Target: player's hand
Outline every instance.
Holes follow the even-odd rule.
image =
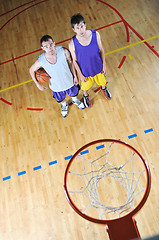
[[[77,85],[79,84],[79,81],[77,77],[74,77],[74,84]]]
[[[106,66],[103,65],[102,72],[102,74],[106,74]]]
[[[80,78],[82,82],[87,82],[87,79],[82,75],[81,74]]]
[[[37,84],[36,84],[39,90],[42,91],[44,91],[48,88],[44,86],[39,84],[38,82]]]

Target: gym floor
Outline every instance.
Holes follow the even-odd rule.
[[[146,160],[150,168],[152,180],[150,195],[147,201],[141,210],[135,217],[141,237],[145,238],[159,233],[159,176],[157,172],[159,168],[159,51],[159,16],[159,0],[119,0],[64,0],[35,0],[31,1],[25,0],[0,0],[1,4],[0,17],[0,31],[1,35],[0,54],[0,134],[1,138],[0,145],[1,150],[0,165],[0,240],[63,240],[109,239],[105,226],[92,223],[82,218],[69,206],[64,193],[64,174],[70,156],[75,153],[78,149],[89,142],[103,138],[120,139],[136,148]],[[60,105],[52,98],[51,90],[40,92],[29,75],[29,68],[41,53],[39,39],[46,34],[51,35],[58,46],[61,45],[68,48],[69,41],[74,34],[70,24],[70,17],[79,11],[85,18],[88,29],[95,29],[99,31],[105,52],[107,72],[108,87],[112,95],[112,100],[107,101],[95,83],[89,93],[93,104],[92,108],[81,110],[74,105],[70,105],[67,118],[62,118]],[[83,98],[81,90],[78,98]]]

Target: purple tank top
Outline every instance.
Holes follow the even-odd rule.
[[[72,38],[74,43],[76,56],[83,75],[86,77],[90,77],[89,76],[93,77],[101,72],[102,70],[103,65],[102,60],[100,56],[100,52],[99,47],[97,41],[96,31],[92,30],[92,38],[90,44],[87,46],[85,46],[81,45],[75,36]]]

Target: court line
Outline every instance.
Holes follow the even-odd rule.
[[[67,160],[71,159],[72,155],[65,157],[65,160]]]
[[[40,166],[34,167],[33,170],[34,171],[38,170],[42,168],[41,165]]]
[[[24,82],[17,84],[7,88],[0,90],[0,93],[6,91],[15,87],[19,87],[18,86],[34,81],[32,79],[30,80],[28,80]]]
[[[132,47],[139,44],[146,42],[159,37],[159,35],[155,35],[157,36],[154,36],[150,38],[144,39],[146,40],[142,40],[138,42],[133,43],[129,45],[125,46],[121,48],[116,49],[107,53],[105,53],[105,55],[109,55],[114,53],[117,52],[121,51],[130,47]],[[21,85],[34,81],[32,79],[27,81],[17,84],[18,85],[15,85],[11,86],[11,87],[0,90],[0,93],[8,90]],[[159,54],[158,55],[159,57]]]
[[[87,150],[84,151],[83,151],[79,154],[81,155],[83,155],[90,152]]]
[[[11,179],[11,176],[6,176],[8,177],[4,177],[3,180],[4,181]]]
[[[121,67],[123,64],[126,58],[126,56],[123,56],[123,57],[118,67],[118,68],[122,68]]]
[[[102,29],[102,28],[110,26],[120,22],[123,22],[125,26],[127,34],[127,42],[129,42],[128,26],[140,39],[142,39],[141,41],[134,43],[118,49],[112,51],[107,53],[105,53],[105,56],[125,49],[136,45],[141,43],[145,43],[149,48],[149,49],[153,51],[154,54],[158,57],[159,57],[159,54],[154,50],[152,46],[151,46],[146,42],[148,41],[155,38],[159,37],[159,35],[157,35],[155,36],[144,40],[127,22],[119,12],[113,7],[109,4],[106,3],[101,0],[96,0],[98,1],[102,3],[103,3],[108,6],[112,9],[118,14],[121,19],[120,21],[107,25],[98,29],[94,29],[97,30]],[[0,63],[0,65],[14,60],[28,55],[34,52],[40,51],[42,49],[38,49],[38,50],[32,52],[16,58],[9,60],[5,62]],[[14,86],[1,90],[0,89],[0,93],[4,91],[8,90],[17,86],[23,85],[24,84],[28,82],[24,82],[17,85],[12,85]],[[59,42],[60,43],[70,40],[72,38]],[[39,2],[41,3],[49,0],[45,0],[41,2]],[[31,7],[31,6],[25,9],[25,10]],[[34,5],[40,4],[38,3]],[[20,14],[22,12],[21,10]],[[28,81],[33,81],[31,80],[30,80]],[[8,22],[5,24],[6,25]],[[2,28],[4,27],[3,25]],[[32,6],[34,6],[33,4]]]
[[[96,147],[97,151],[98,150],[105,147],[103,143],[102,145]]]
[[[12,103],[8,101],[3,98],[0,98],[0,100],[9,105],[12,105]]]
[[[157,36],[154,36],[150,38],[145,39],[131,44],[123,47],[121,48],[116,49],[107,53],[105,53],[105,55],[109,55],[116,52],[123,50],[136,45],[146,42],[159,37],[159,35],[155,35]],[[157,52],[157,54],[159,58],[159,54]]]
[[[27,110],[36,111],[42,111],[44,109],[42,108],[27,108]]]
[[[51,162],[49,162],[49,166],[50,166],[57,163],[57,160]]]
[[[145,132],[143,133],[149,133],[155,131],[153,130],[155,129],[151,128],[143,131]],[[2,178],[3,182],[12,178],[11,177],[10,175]],[[35,171],[43,168],[42,167],[41,165],[38,166],[33,168],[33,171]],[[98,146],[97,145],[96,150],[98,150],[105,147],[105,145],[103,144]],[[57,160],[56,160],[49,162],[49,166],[56,164],[57,164]],[[27,173],[26,171],[21,171],[23,172],[18,172],[18,176],[21,176]],[[138,134],[131,134],[133,135],[129,135],[128,138],[131,139],[138,136],[136,135]],[[70,160],[73,155],[69,155],[69,156],[64,157],[64,160]],[[90,151],[86,150],[80,153],[83,153],[80,155],[88,153]],[[118,140],[120,140],[119,138]]]
[[[15,10],[17,10],[17,9],[27,5],[33,2],[37,1],[39,0],[33,0],[29,2],[21,5],[17,7],[6,12],[0,15],[0,17],[1,17]]]
[[[37,52],[42,51],[41,47],[40,49],[38,49],[28,53],[22,55],[11,59],[10,60],[6,60],[6,61],[0,63],[0,65],[2,65],[13,61],[21,58],[32,54]],[[102,27],[96,28],[95,30],[97,31],[116,24],[123,22],[121,21],[123,20],[119,21],[106,25]],[[67,39],[66,39],[56,43],[56,45],[64,43],[71,40],[73,38],[69,38]]]
[[[131,134],[133,135],[129,135],[128,138],[130,139],[138,136],[136,135],[138,134]]]
[[[159,59],[159,54],[155,49],[154,51],[154,46],[150,46],[149,43],[145,42],[143,43],[156,55]],[[136,36],[142,40],[144,40],[144,38],[134,29],[133,29],[131,25],[127,23],[128,27],[136,34]]]
[[[2,30],[9,22],[20,14],[29,9],[32,7],[44,2],[48,1],[49,0],[44,0],[40,2],[39,2],[28,7],[24,9],[12,17],[3,25],[2,26],[1,28],[0,26],[0,30]]]
[[[119,11],[109,4],[101,0],[97,0],[97,1],[102,3],[106,5],[116,12],[117,15],[122,19],[126,29],[127,37],[127,41],[128,43],[130,39],[129,38],[129,31],[128,27],[129,28],[136,34],[136,36],[142,40],[144,40],[144,39],[133,27],[129,24],[128,23],[119,12]],[[158,55],[157,51],[154,50],[152,46],[151,46],[146,42],[144,42],[147,47],[158,57],[159,57],[159,53]]]
[[[112,54],[112,53],[120,51],[129,47],[131,47],[141,43],[144,42],[148,41],[157,37],[159,37],[159,35],[158,35],[156,36],[155,36],[145,40],[143,38],[143,40],[133,44],[117,49],[112,51],[105,54],[106,55]],[[0,90],[0,92],[2,92],[6,90],[10,89],[14,87],[22,85],[29,82],[34,81],[32,80],[32,79],[25,82],[18,84],[3,90]],[[127,137],[130,139],[131,138],[137,137],[137,134],[134,134]],[[152,128],[144,131],[145,133],[152,132],[153,130]],[[19,176],[27,173],[25,172],[27,171],[22,171],[24,172],[19,172],[18,175]],[[7,180],[11,178],[11,176],[10,176],[3,178],[3,181]],[[125,24],[126,28],[128,25],[129,27],[131,26],[126,24],[128,23],[123,19],[124,26]],[[66,157],[65,156],[65,160],[67,160],[71,158],[73,156],[71,155]],[[38,166],[38,167],[33,168],[34,171],[42,168],[40,167],[42,166]],[[52,161],[54,162],[50,162],[49,165],[51,165],[57,163],[57,161]],[[87,153],[87,151],[84,151],[83,154]],[[40,49],[38,50],[36,51],[38,51],[42,50]],[[152,50],[151,48],[153,47],[150,47],[151,51]],[[118,22],[122,22],[122,21],[120,21]],[[157,52],[158,56],[159,56],[159,55]],[[101,29],[104,27],[100,28]],[[101,147],[100,145],[99,148]],[[101,0],[100,2],[102,2]],[[34,52],[36,52],[35,50]],[[127,29],[128,31],[128,28]]]
[[[23,172],[19,172],[18,175],[19,176],[26,174],[26,171],[21,171]]]
[[[123,23],[125,27],[127,38],[127,42],[131,41],[130,40],[129,31],[127,23],[124,18],[119,12],[119,11],[109,4],[101,0],[97,0],[97,1],[102,3],[106,5],[116,12],[117,15],[119,16]]]
[[[131,55],[132,54],[128,54],[129,59],[132,60],[133,59]]]
[[[151,128],[146,130],[143,132],[148,133],[153,131],[153,128]]]

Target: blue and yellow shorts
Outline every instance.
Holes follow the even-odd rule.
[[[96,85],[104,86],[108,83],[107,82],[105,75],[101,73],[98,74],[93,77],[89,76],[91,77],[86,77],[87,81],[88,82],[82,82],[81,80],[81,90],[87,91],[88,90],[91,88],[94,82],[94,81],[98,84]]]

